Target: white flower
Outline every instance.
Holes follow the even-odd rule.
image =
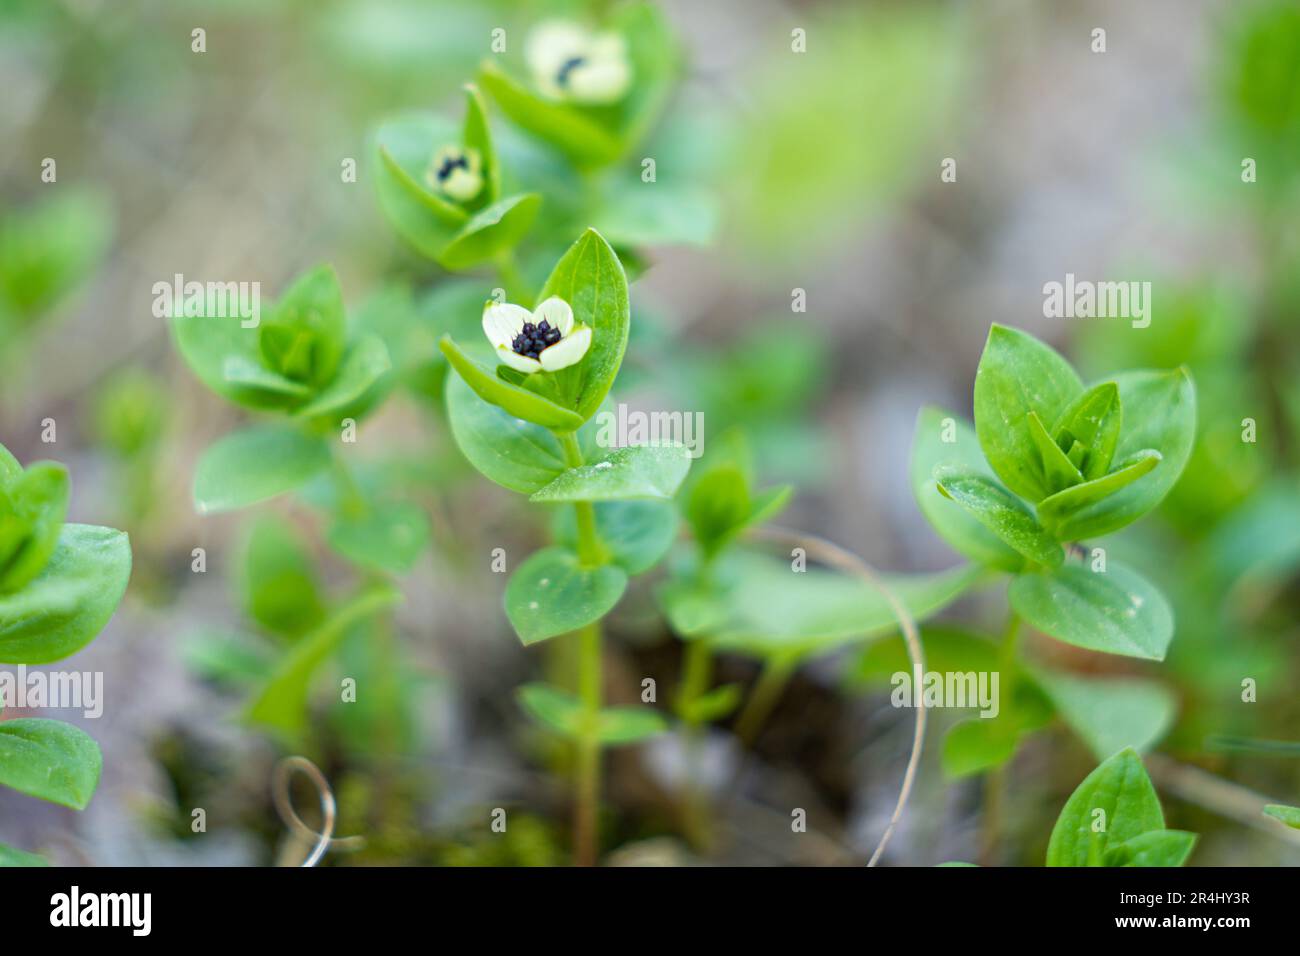
[[[478,195],[483,186],[481,159],[477,151],[459,146],[444,146],[435,154],[425,175],[426,180],[432,188],[458,202],[468,202]]]
[[[623,37],[615,32],[593,33],[580,25],[566,21],[547,21],[534,28],[526,43],[525,55],[539,90],[553,98],[593,104],[609,104],[622,100],[631,85],[631,70]]]
[[[494,347],[500,361],[521,372],[530,374],[542,370],[552,372],[574,365],[585,355],[591,342],[592,329],[575,323],[571,306],[562,299],[552,296],[541,303],[531,312],[519,305],[507,303],[490,305],[484,311],[482,321],[484,332]]]

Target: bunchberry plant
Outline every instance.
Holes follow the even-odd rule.
[[[976,374],[973,428],[955,415],[936,408],[924,408],[917,419],[910,476],[918,502],[929,522],[952,547],[989,572],[1009,575],[1010,614],[1000,647],[964,632],[942,631],[927,636],[929,653],[957,668],[1000,670],[1003,707],[998,719],[970,719],[954,726],[944,743],[944,767],[955,777],[997,768],[1012,759],[1024,735],[1061,716],[1102,759],[1125,745],[1148,748],[1170,727],[1173,702],[1161,687],[1137,678],[1090,678],[1051,670],[1021,659],[1016,642],[1021,622],[1061,641],[1093,651],[1162,661],[1174,632],[1173,614],[1165,598],[1140,572],[1111,558],[1097,540],[1134,522],[1161,502],[1183,471],[1195,433],[1195,394],[1187,370],[1123,372],[1088,386],[1061,355],[1023,331],[993,325]],[[989,841],[995,839],[999,776],[990,778]],[[878,677],[889,654],[871,649],[862,667]]]
[[[56,662],[77,653],[103,629],[120,603],[130,577],[131,553],[127,534],[108,528],[65,522],[70,488],[66,468],[54,462],[33,462],[24,469],[7,449],[0,445],[0,663],[31,666]],[[39,798],[79,810],[86,808],[97,786],[103,759],[96,741],[77,727],[50,719],[20,718],[0,722],[0,784]],[[0,845],[0,865],[43,865],[43,858]]]
[[[691,463],[682,445],[597,448],[593,418],[614,385],[627,345],[631,317],[627,281],[617,254],[597,231],[587,230],[561,258],[536,296],[541,303],[533,313],[518,305],[488,303],[482,314],[488,361],[473,357],[485,350],[443,338],[441,348],[456,373],[447,383],[447,408],[453,434],[463,453],[485,476],[539,504],[566,509],[572,517],[557,524],[556,542],[517,565],[505,591],[505,611],[521,641],[527,646],[572,633],[578,642],[576,692],[547,684],[529,684],[519,691],[522,704],[536,720],[575,743],[577,755],[576,859],[585,865],[595,861],[600,752],[605,747],[635,742],[665,729],[664,719],[651,707],[604,707],[602,696],[602,620],[622,597],[631,576],[648,570],[664,555],[676,532],[676,515],[669,504]]]

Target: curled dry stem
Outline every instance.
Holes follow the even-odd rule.
[[[889,604],[903,634],[912,668],[915,685],[920,686],[923,682],[925,669],[923,651],[915,621],[909,611],[871,566],[857,555],[827,540],[805,533],[778,527],[756,529],[754,536],[761,539],[780,542],[802,548],[809,557],[818,562],[856,576],[880,593]],[[924,741],[926,714],[923,697],[918,695],[915,708],[916,716],[911,751],[896,804],[888,824],[866,866],[875,867],[889,842],[908,802],[918,769]]]

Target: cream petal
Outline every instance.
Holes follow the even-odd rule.
[[[562,336],[567,336],[573,327],[574,319],[572,308],[566,301],[556,296],[552,296],[540,303],[533,311],[533,321],[540,324],[543,319],[547,320],[551,328],[558,328]]]
[[[498,346],[497,352],[498,359],[505,364],[525,374],[532,374],[542,369],[543,365],[537,360],[515,353],[508,347]],[[550,350],[544,350],[543,355]]]
[[[593,331],[588,327],[583,326],[576,329],[558,343],[540,352],[541,367],[546,371],[553,372],[574,365],[583,358],[589,347]]]
[[[492,304],[483,311],[482,324],[486,336],[493,346],[509,350],[515,337],[521,333],[524,323],[531,320],[531,313],[519,305],[508,303]]]
[[[459,202],[466,202],[478,195],[482,188],[482,180],[479,175],[457,168],[441,185],[441,189],[446,195]]]
[[[530,33],[525,44],[525,59],[531,71],[538,77],[555,76],[569,59],[583,55],[591,39],[589,32],[580,25],[567,21],[551,20],[537,25]]]
[[[605,104],[615,102],[623,98],[630,85],[630,69],[625,61],[613,60],[601,62],[595,62],[574,68],[570,73],[568,79],[568,93],[573,99],[581,102]]]

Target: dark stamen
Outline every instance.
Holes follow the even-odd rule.
[[[469,165],[467,158],[463,155],[445,158],[438,170],[436,175],[439,182],[445,181],[450,175],[452,171],[459,168],[468,171]]]
[[[538,359],[541,352],[550,346],[559,342],[562,338],[560,329],[550,326],[548,321],[544,319],[538,325],[531,322],[525,322],[520,333],[514,337],[511,343],[512,352],[534,359]]]
[[[568,76],[574,69],[586,63],[586,57],[577,56],[569,59],[560,67],[556,77],[557,84],[562,87],[566,86],[568,82]]]

